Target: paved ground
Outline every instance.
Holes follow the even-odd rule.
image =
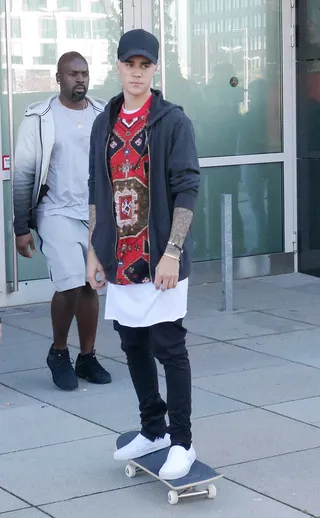
[[[139,518],[194,517],[198,513],[209,518],[296,518],[320,515],[320,280],[296,274],[235,282],[236,313],[228,314],[219,312],[221,285],[211,284],[191,287],[188,325],[190,332],[188,345],[192,363],[194,392],[193,427],[195,444],[199,458],[216,467],[226,475],[218,484],[217,500],[185,501],[174,507],[167,505],[167,492],[164,485],[143,476],[130,480],[125,477],[122,464],[115,463],[111,457],[117,433],[138,427],[136,402],[118,340],[110,325],[101,319],[97,342],[97,352],[113,376],[113,383],[105,387],[95,387],[82,382],[79,390],[71,394],[58,391],[52,384],[45,362],[47,351],[51,343],[51,334],[48,304],[0,311],[4,322],[3,337],[0,354],[0,515],[4,518],[40,518],[45,515],[57,518],[85,518],[89,516],[119,518],[129,515]],[[77,335],[74,327],[69,342],[75,359],[77,352]]]

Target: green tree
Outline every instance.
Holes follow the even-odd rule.
[[[115,95],[119,92],[119,81],[117,71],[117,49],[119,40],[122,33],[122,10],[121,6],[122,2],[119,0],[99,0],[99,3],[104,14],[103,19],[105,22],[105,29],[104,34],[108,44],[108,51],[107,60],[109,67],[109,71],[104,83],[104,94],[107,99]]]

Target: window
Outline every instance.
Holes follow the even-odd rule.
[[[107,39],[108,33],[107,29],[106,20],[103,18],[99,18],[101,19],[93,20],[92,24],[93,32],[93,38],[98,39]]]
[[[47,0],[23,0],[23,10],[28,11],[38,11],[42,9],[40,8],[47,8]]]
[[[194,261],[218,260],[221,256],[221,194],[226,193],[232,194],[233,224],[233,248],[235,257],[283,252],[283,175],[282,164],[277,163],[269,164],[253,164],[249,165],[205,168],[200,171],[202,179],[193,222],[194,248]]]
[[[103,0],[93,0],[91,3],[91,12],[94,13],[104,13],[106,12],[106,8],[104,3]]]
[[[39,65],[48,65],[52,64],[52,65],[57,63],[57,47],[55,43],[43,43],[45,44],[40,44],[40,56],[37,56],[33,58],[33,63]]]
[[[39,28],[40,38],[49,38],[54,39],[57,37],[56,20],[53,18],[44,18],[39,20],[39,23],[40,27]]]
[[[12,38],[15,38],[20,39],[21,37],[21,19],[19,18],[12,18],[11,28]]]
[[[81,1],[79,0],[57,0],[57,10],[60,11],[79,12],[81,11]]]
[[[186,28],[187,34],[177,38],[172,32],[172,25],[176,17],[186,9],[184,4],[195,5],[181,0],[170,0],[171,11],[166,12],[163,30],[165,37],[165,52],[164,61],[174,64],[167,67],[165,78],[166,82],[166,97],[172,102],[181,104],[194,124],[197,141],[199,157],[227,156],[281,152],[283,148],[282,130],[283,126],[282,113],[282,83],[281,0],[275,0],[266,3],[258,9],[253,7],[252,2],[235,1],[231,3],[234,12],[230,15],[228,10],[229,0],[220,0],[215,3],[217,10],[195,18],[190,11],[191,29]],[[159,36],[159,0],[153,0],[153,25],[155,35]],[[251,141],[255,144],[249,148],[244,142],[248,135],[252,135]],[[268,32],[262,26],[262,20],[268,19]],[[232,76],[238,79],[236,86],[230,84]],[[263,130],[259,139],[256,125]],[[95,25],[95,36],[101,33]],[[160,73],[157,85],[161,86]],[[201,3],[201,12],[205,9]]]
[[[12,43],[12,63],[15,64],[23,64],[22,49],[22,44],[20,43],[14,43],[16,42]]]
[[[91,37],[91,32],[90,21],[88,20],[67,20],[66,25],[67,38],[74,39],[90,39]]]

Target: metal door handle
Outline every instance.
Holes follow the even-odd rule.
[[[11,0],[5,0],[5,25],[6,47],[7,77],[8,112],[9,138],[10,166],[10,183],[12,226],[12,256],[13,276],[12,291],[18,291],[19,287],[18,278],[18,272],[17,253],[15,237],[13,226],[14,209],[13,200],[13,188],[14,166],[14,140],[13,117],[13,93],[12,70],[12,57],[11,34]]]

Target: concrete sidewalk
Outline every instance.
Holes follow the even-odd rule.
[[[0,516],[4,518],[40,518],[45,515],[57,518],[85,518],[89,517],[122,518],[129,515],[137,518],[186,517],[235,518],[297,518],[320,516],[320,301],[320,279],[295,274],[235,282],[236,311],[232,314],[220,313],[221,285],[213,284],[191,287],[187,326],[190,332],[188,342],[193,374],[193,434],[198,457],[225,474],[225,478],[217,482],[217,500],[200,499],[183,501],[173,508],[168,504],[166,486],[145,476],[128,479],[124,474],[124,466],[113,461],[112,454],[118,432],[138,428],[139,422],[136,401],[118,339],[110,324],[103,321],[103,300],[96,350],[114,378],[110,386],[93,386],[83,382],[77,392],[65,393],[54,388],[45,361],[51,342],[49,304],[0,310],[3,322],[3,337],[0,354]],[[69,343],[72,355],[76,359],[78,342],[76,329],[73,325]],[[165,394],[163,378],[161,387]]]

